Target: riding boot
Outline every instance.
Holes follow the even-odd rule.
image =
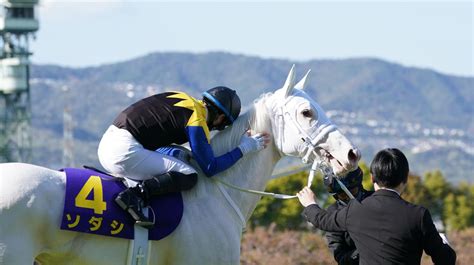
[[[138,225],[142,226],[149,229],[153,227],[154,221],[144,215],[143,210],[145,203],[142,197],[142,192],[139,186],[129,188],[119,193],[115,199],[115,201],[122,209],[126,211],[131,215]]]
[[[153,178],[149,179],[143,181],[142,185],[145,197],[145,200],[149,201],[153,197],[173,192],[179,191],[177,184],[173,180],[171,171],[161,175],[154,176]]]
[[[197,173],[185,174],[178,172],[171,171],[164,174],[155,176],[153,178],[143,181],[142,185],[146,201],[148,201],[154,197],[157,196],[169,193],[182,191],[191,189],[197,182]]]

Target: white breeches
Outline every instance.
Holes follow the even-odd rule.
[[[194,169],[176,158],[153,151],[145,149],[126,129],[120,129],[113,125],[111,125],[104,134],[99,144],[98,151],[99,161],[104,168],[111,173],[121,177],[125,177],[134,180],[143,180],[152,178],[155,175],[159,175],[171,171],[180,172],[184,174],[197,173]]]

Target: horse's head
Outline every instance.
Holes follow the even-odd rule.
[[[289,73],[286,81],[283,87],[275,92],[269,99],[266,104],[271,114],[271,117],[273,141],[281,154],[303,158],[304,163],[311,160],[318,160],[323,161],[331,166],[335,174],[340,175],[355,169],[360,158],[360,152],[337,128],[326,115],[323,109],[312,99],[307,94],[304,90],[309,72],[295,85],[294,65]]]

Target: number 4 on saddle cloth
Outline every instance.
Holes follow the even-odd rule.
[[[117,205],[114,200],[119,193],[127,188],[120,179],[90,168],[83,169],[75,168],[66,168],[61,170],[66,173],[66,187],[65,202],[61,225],[61,229],[79,232],[123,238],[130,239],[134,239],[134,228],[135,220],[126,212]],[[162,195],[152,199],[150,205],[153,211],[148,211],[155,215],[155,226],[148,233],[149,240],[160,240],[173,232],[179,224],[183,214],[183,200],[180,192],[175,192]],[[182,153],[173,148],[167,148],[159,151],[165,153],[181,158]]]

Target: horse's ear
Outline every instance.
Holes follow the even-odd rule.
[[[294,70],[295,66],[294,63],[289,73],[285,83],[283,87],[283,89],[285,92],[285,98],[289,96],[291,94],[294,87],[295,77]]]
[[[311,71],[311,69],[309,69],[305,75],[295,86],[296,89],[300,89],[302,90],[306,87],[308,76]]]

